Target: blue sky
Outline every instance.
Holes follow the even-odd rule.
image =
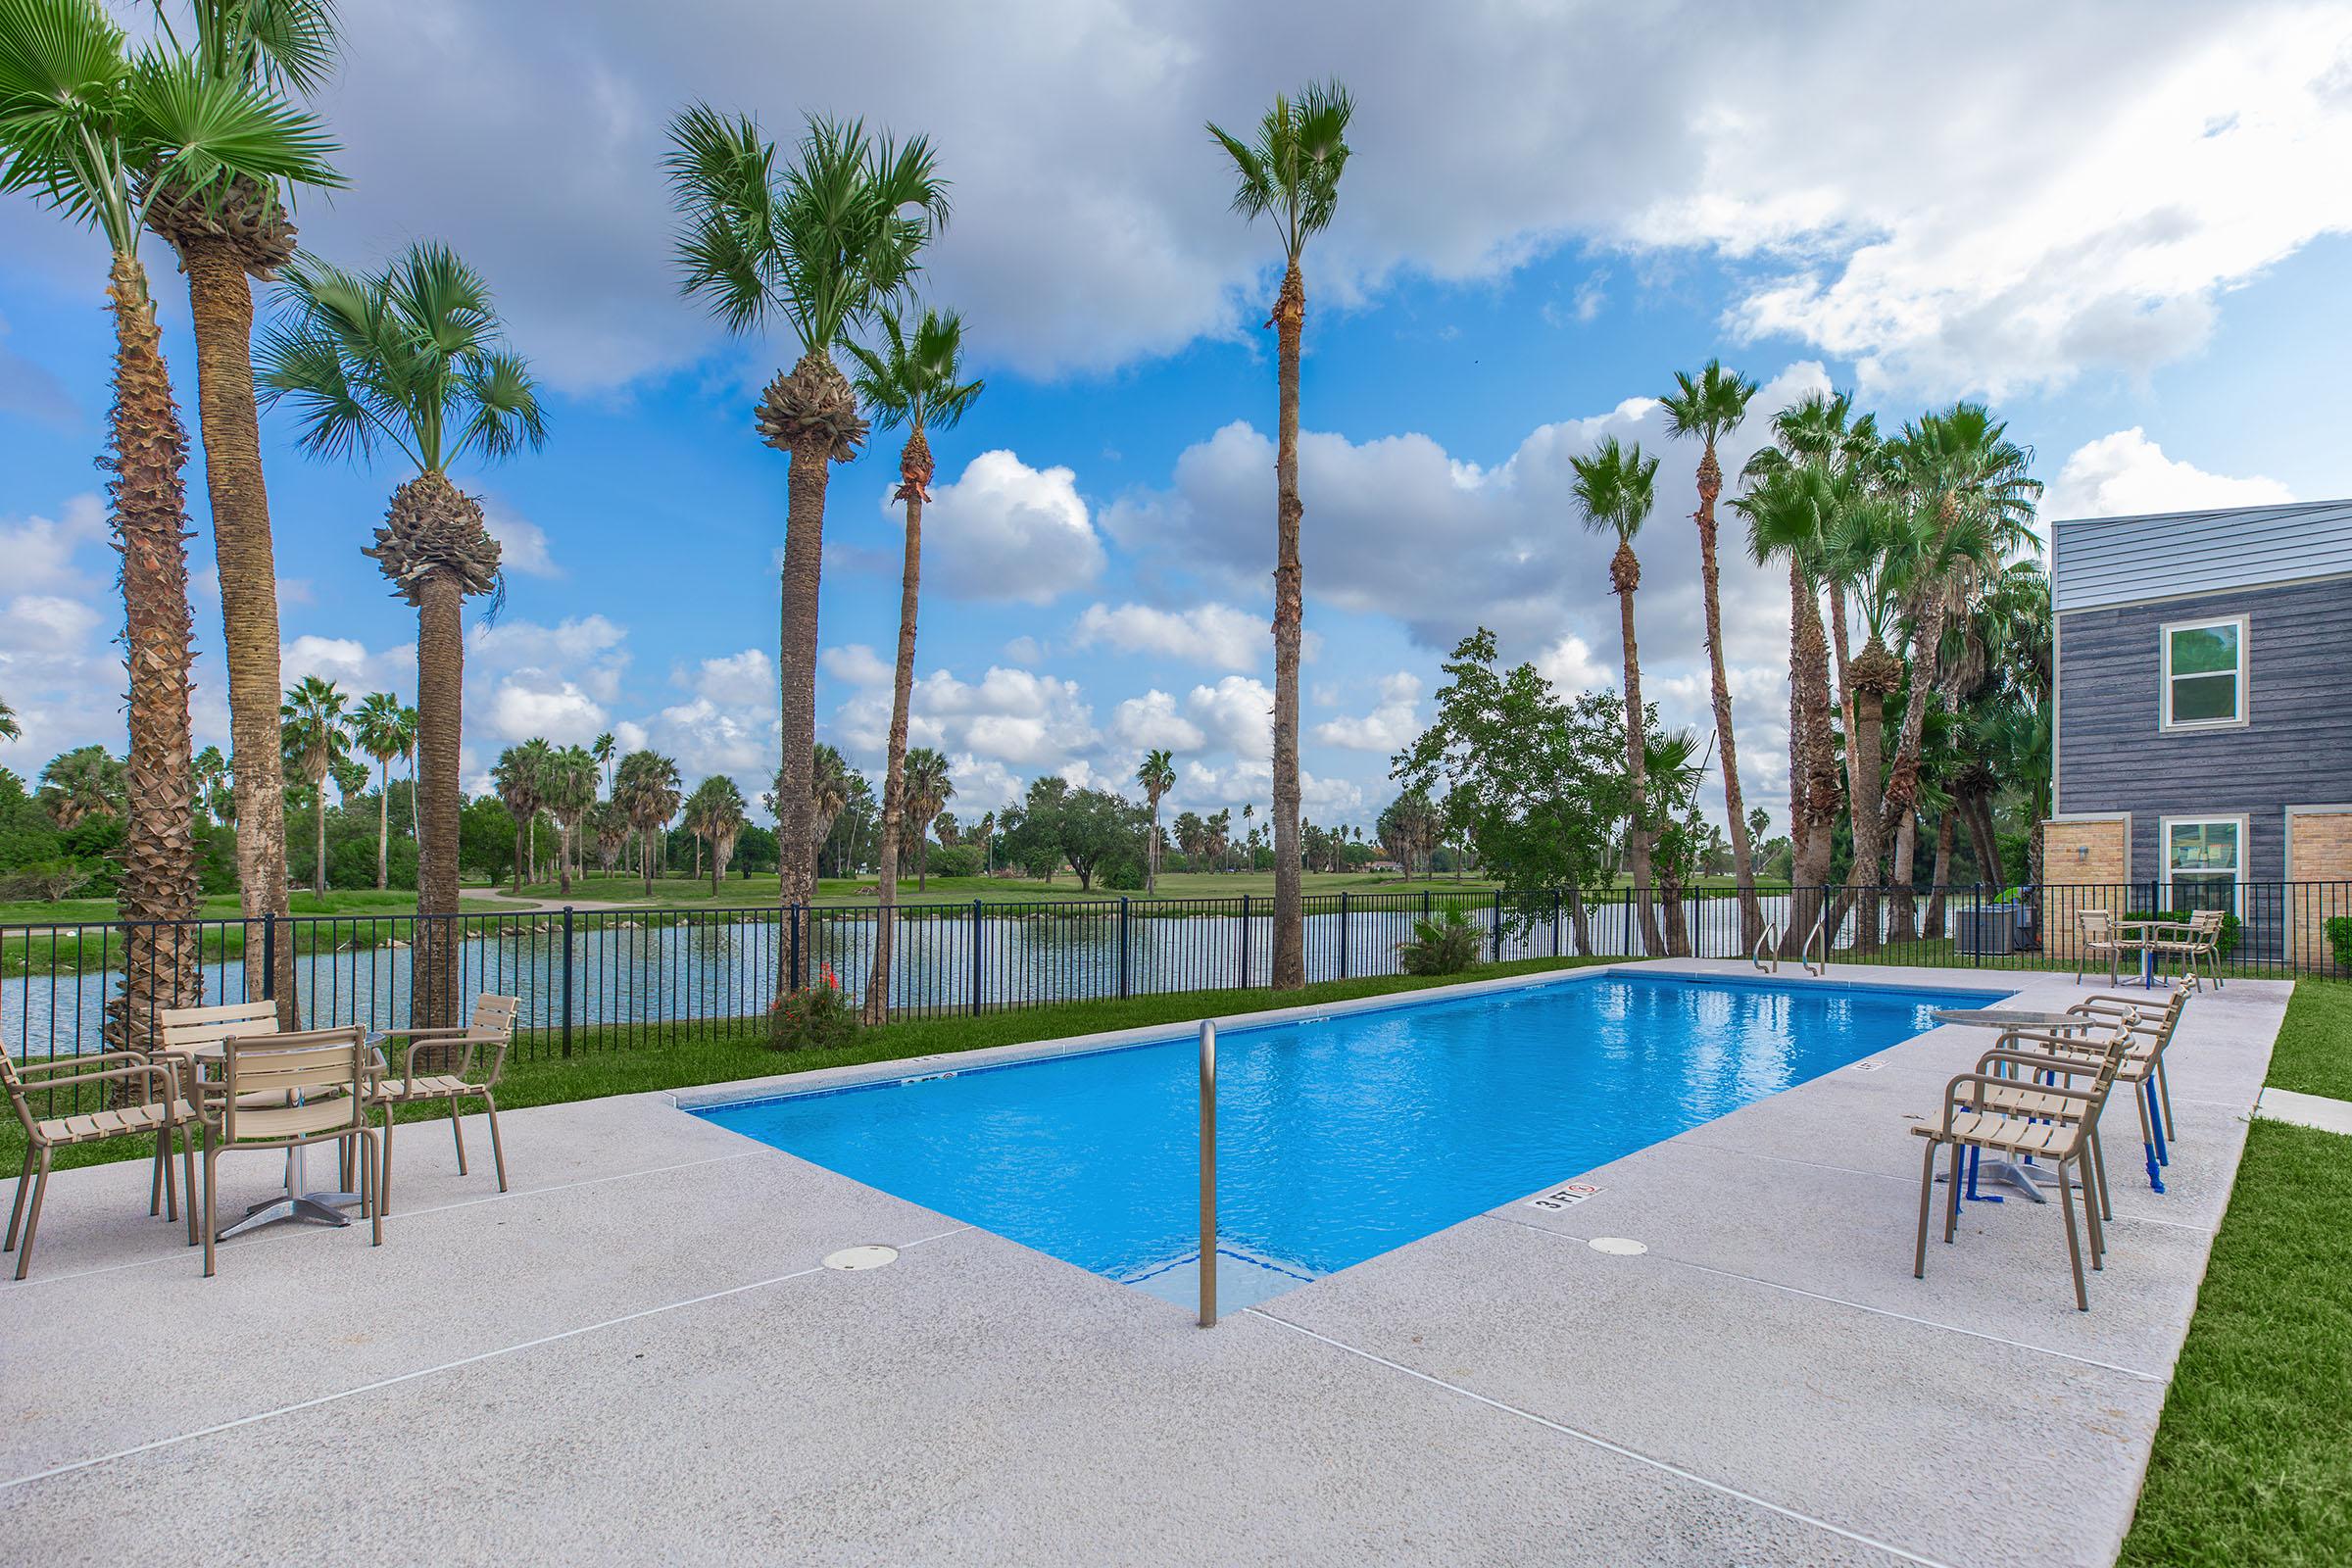
[[[1001,7],[990,24],[924,12],[936,47],[899,71],[889,5],[825,23],[821,65],[761,7],[699,0],[657,31],[619,0],[566,7],[356,0],[345,74],[318,105],[346,144],[353,190],[302,212],[306,245],[365,265],[419,234],[447,237],[487,272],[553,395],[548,449],[460,480],[485,497],[511,565],[505,618],[472,634],[467,723],[469,777],[515,738],[620,732],[759,791],[773,765],[775,586],[786,463],[749,431],[750,399],[789,348],[725,342],[670,288],[659,159],[662,117],[695,94],[789,128],[804,108],[859,114],[935,134],[958,203],[926,287],[972,318],[972,367],[990,385],[963,427],[937,437],[915,737],[951,752],[965,802],[984,809],[1041,771],[1117,781],[1147,744],[1179,751],[1178,806],[1265,805],[1273,382],[1264,313],[1272,236],[1232,218],[1201,119],[1246,120],[1280,86],[1337,70],[1357,92],[1356,158],[1312,273],[1304,388],[1309,817],[1368,823],[1388,798],[1387,756],[1424,722],[1446,648],[1480,622],[1567,684],[1614,682],[1619,644],[1603,561],[1564,499],[1565,459],[1607,431],[1661,444],[1647,397],[1717,353],[1767,386],[1758,409],[1817,386],[1852,387],[1893,421],[1958,396],[1987,396],[2038,458],[2056,515],[2352,492],[2341,434],[2352,268],[2352,26],[2341,10],[2245,8],[2226,26],[2195,6],[2118,37],[2095,18],[2024,7],[1943,37],[1832,7],[1753,32],[1533,4],[1496,7],[1433,43],[1413,7],[1341,37],[1302,9],[1248,52],[1233,7],[1089,12],[1084,26],[1041,4]],[[0,202],[0,682],[27,731],[0,760],[27,773],[68,744],[122,741],[112,576],[97,484],[109,343],[99,246],[17,198]],[[311,464],[265,418],[288,669],[412,694],[414,621],[360,554],[399,474]],[[884,432],[831,486],[819,728],[873,769],[897,612],[896,436]],[[1688,450],[1666,449],[1639,610],[1649,691],[1678,722],[1703,716]],[[1748,789],[1778,814],[1785,784],[1785,590],[1735,563],[1726,611]],[[199,738],[224,741],[218,601],[198,583]],[[171,358],[194,425],[184,293],[167,249],[150,246]],[[200,460],[187,473],[199,573],[211,558]]]

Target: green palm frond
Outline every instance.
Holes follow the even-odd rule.
[[[948,193],[929,140],[870,137],[861,122],[809,117],[793,160],[780,167],[776,149],[756,121],[696,103],[673,118],[664,169],[681,221],[675,252],[682,293],[703,300],[731,333],[755,333],[776,316],[785,317],[806,352],[823,353],[902,294],[917,272],[919,253],[950,217]]]
[[[1592,453],[1570,459],[1575,477],[1572,488],[1587,526],[1596,531],[1613,530],[1621,541],[1630,543],[1646,520],[1655,503],[1654,479],[1660,460],[1643,455],[1638,442],[1627,447],[1615,435],[1604,436]]]
[[[1294,97],[1280,95],[1259,122],[1255,143],[1247,142],[1211,122],[1205,129],[1231,160],[1237,177],[1232,209],[1250,220],[1272,214],[1282,227],[1287,262],[1296,266],[1307,237],[1328,227],[1336,215],[1338,186],[1350,151],[1345,137],[1353,107],[1349,91],[1335,79],[1309,85]]]
[[[419,242],[376,274],[362,274],[305,257],[288,268],[276,293],[277,312],[256,352],[257,378],[266,408],[291,401],[302,419],[301,446],[319,457],[370,459],[386,445],[402,453],[421,471],[440,471],[469,456],[493,462],[544,443],[547,431],[538,386],[526,360],[505,343],[503,325],[485,278],[444,244]]]
[[[845,345],[858,368],[852,382],[861,402],[874,411],[879,423],[886,428],[904,425],[919,429],[947,429],[958,423],[984,389],[983,381],[960,382],[962,322],[958,313],[924,309],[911,335],[906,331],[899,309],[888,306],[875,313],[875,348],[852,342]]]
[[[1677,389],[1661,399],[1669,435],[1679,438],[1697,436],[1711,446],[1743,420],[1747,405],[1758,389],[1756,381],[1725,368],[1719,360],[1709,360],[1697,375],[1676,371]]]
[[[160,0],[152,4],[162,34],[175,50],[186,49],[205,73],[218,78],[252,83],[306,96],[316,92],[331,74],[337,57],[339,20],[332,0],[189,0],[193,37],[184,41],[172,24],[169,8]]]

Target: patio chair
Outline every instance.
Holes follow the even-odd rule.
[[[361,1143],[359,1185],[362,1209],[373,1219],[373,1246],[382,1244],[382,1209],[374,1200],[378,1166],[375,1132],[367,1120],[374,1065],[363,1028],[356,1026],[222,1040],[219,1058],[195,1058],[196,1112],[203,1139],[203,1217],[204,1275],[215,1274],[218,1158],[231,1150],[287,1150],[322,1142]]]
[[[2219,966],[2218,947],[2225,928],[2225,912],[2218,909],[2192,910],[2186,923],[2162,928],[2151,945],[2161,960],[2168,956],[2179,960],[2181,985],[2201,992],[2207,972],[2218,990],[2224,983]]]
[[[2100,994],[2070,1005],[2068,1012],[2084,1018],[2086,1028],[2101,1024],[2125,1027],[2132,1037],[2117,1072],[2118,1081],[2129,1085],[2141,1126],[2146,1169],[2152,1192],[2165,1192],[2160,1168],[2169,1164],[2169,1142],[2175,1140],[2174,1120],[2169,1102],[2169,1077],[2163,1059],[2182,1017],[2190,991],[2177,988],[2160,1013],[2146,1013],[2147,1000]],[[2087,1059],[2097,1054],[2097,1048],[2083,1035],[2051,1038],[2050,1050]]]
[[[494,1096],[519,1009],[518,997],[483,995],[476,1000],[468,1026],[395,1032],[408,1041],[400,1075],[377,1084],[374,1102],[384,1108],[382,1191],[379,1198],[388,1200],[393,1125],[398,1106],[445,1100],[448,1104],[460,1174],[468,1173],[461,1118],[460,1100],[478,1099],[486,1109],[500,1192],[507,1192],[508,1184]]]
[[[1951,1078],[1937,1122],[1911,1130],[1926,1141],[1915,1254],[1915,1278],[1924,1279],[1936,1152],[1948,1147],[1952,1153],[1943,1241],[1954,1242],[1968,1158],[1978,1152],[2049,1161],[2057,1175],[2078,1310],[2089,1309],[2082,1261],[2083,1248],[2075,1217],[2075,1188],[2089,1160],[2095,1180],[2097,1120],[2133,1034],[2121,1022],[2101,1039],[2096,1062],[2076,1054],[2051,1054],[2008,1048],[2068,1037],[2034,1037],[2023,1031],[2010,1031],[1980,1059],[1978,1070]],[[2085,1209],[2092,1269],[2104,1266],[2103,1205],[2092,1183],[2085,1183]],[[1986,1070],[1995,1065],[2031,1074],[2031,1080]]]
[[[2081,983],[2089,961],[2103,953],[2108,960],[2110,985],[2118,985],[2118,958],[2124,952],[2139,952],[2139,943],[2126,939],[2120,934],[2112,912],[2104,908],[2086,907],[2077,912],[2079,942],[2077,982]]]
[[[177,1189],[172,1170],[172,1139],[193,1119],[190,1103],[181,1096],[173,1069],[128,1050],[21,1063],[0,1050],[0,1082],[24,1128],[27,1146],[2,1251],[17,1250],[23,1240],[15,1278],[26,1279],[54,1151],[113,1137],[155,1135],[158,1181],[172,1220],[179,1219]],[[119,1086],[135,1086],[147,1096],[144,1102],[51,1117],[38,1116],[30,1101],[33,1093],[94,1086],[120,1092]],[[195,1244],[196,1200],[192,1152],[183,1136],[181,1150],[187,1177],[190,1244]]]

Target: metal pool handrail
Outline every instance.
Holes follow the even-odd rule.
[[[1215,1023],[1204,1019],[1200,1026],[1199,1045],[1200,1107],[1200,1156],[1199,1189],[1200,1246],[1199,1269],[1199,1327],[1213,1327],[1218,1317],[1216,1287],[1216,1089]]]
[[[1751,950],[1751,963],[1759,970],[1777,974],[1779,963],[1778,949],[1786,933],[1778,921],[1767,921],[1755,945]],[[1768,947],[1771,953],[1769,964],[1763,956]]]
[[[1816,977],[1826,976],[1829,944],[1826,923],[1827,910],[1817,919],[1806,940],[1802,953],[1802,959],[1807,973]],[[1817,965],[1811,958],[1815,937],[1821,938],[1821,957]]]

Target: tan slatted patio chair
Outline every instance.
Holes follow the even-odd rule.
[[[2169,1100],[2169,1078],[2164,1059],[2185,1010],[2190,990],[2177,987],[2161,1012],[2147,1013],[2148,1000],[2101,994],[2070,1005],[2068,1012],[2084,1018],[2086,1033],[2095,1035],[2098,1026],[2124,1026],[2132,1036],[2116,1075],[2133,1099],[2141,1128],[2146,1169],[2152,1191],[2163,1194],[2162,1167],[2169,1164],[2169,1143],[2176,1135]],[[2070,1039],[2046,1037],[2047,1049],[2090,1060],[2100,1053],[2095,1042],[2082,1033]]]
[[[376,1102],[385,1109],[382,1196],[388,1200],[393,1123],[400,1105],[447,1101],[461,1176],[468,1173],[461,1118],[461,1099],[480,1099],[486,1110],[500,1191],[508,1190],[494,1092],[503,1075],[503,1066],[520,1005],[516,997],[484,995],[477,999],[467,1027],[396,1032],[395,1037],[409,1040],[398,1078],[387,1078],[377,1085]]]
[[[2118,983],[2118,959],[2125,951],[2138,952],[2137,946],[2126,942],[2120,935],[2112,912],[2104,908],[2086,907],[2077,912],[2079,943],[2077,981],[2081,983],[2088,962],[2103,954],[2107,958],[2111,986]]]
[[[27,1145],[3,1250],[18,1249],[22,1226],[22,1246],[16,1279],[25,1279],[55,1150],[121,1136],[155,1135],[157,1180],[172,1220],[178,1220],[178,1197],[172,1167],[172,1139],[190,1123],[193,1113],[172,1069],[131,1050],[21,1063],[0,1051],[0,1082],[23,1125]],[[120,1093],[120,1086],[131,1086],[146,1096],[145,1102],[52,1117],[39,1116],[31,1102],[32,1094],[89,1086]],[[190,1245],[195,1244],[196,1199],[192,1154],[183,1134],[181,1152],[187,1175]]]
[[[179,1095],[193,1102],[196,1098],[196,1070],[193,1053],[216,1046],[232,1034],[250,1037],[277,1032],[276,1004],[267,999],[254,1000],[195,1006],[165,1008],[158,1010],[156,1036],[148,1054],[172,1066],[180,1079]],[[199,1199],[192,1185],[188,1200],[193,1206]],[[151,1213],[156,1212],[157,1194],[151,1192]],[[191,1126],[187,1135],[192,1141],[196,1130]]]
[[[1937,1122],[1911,1130],[1928,1141],[1924,1157],[1914,1276],[1923,1280],[1936,1152],[1948,1147],[1952,1152],[1944,1240],[1953,1243],[1969,1157],[1977,1152],[2047,1161],[2057,1175],[2078,1309],[2088,1310],[2082,1243],[2075,1216],[2075,1188],[2087,1160],[2096,1161],[2095,1125],[2132,1035],[2128,1027],[2118,1025],[2099,1039],[2100,1054],[2095,1064],[2079,1056],[2009,1049],[2029,1042],[2021,1031],[2004,1034],[1997,1048],[1984,1054],[1976,1072],[1958,1075],[1949,1082]],[[2100,1202],[2086,1194],[2085,1208],[2093,1269],[2103,1264],[2103,1226]],[[2011,1069],[2009,1075],[1986,1070],[1996,1066]],[[2019,1072],[2033,1074],[2033,1082],[2012,1075]]]
[[[2218,990],[2223,983],[2219,962],[2219,944],[2225,929],[2225,911],[2217,909],[2192,910],[2186,923],[2160,928],[2151,945],[2161,960],[2168,957],[2178,960],[2182,987],[2201,991],[2208,973]]]
[[[373,1200],[379,1169],[375,1132],[368,1120],[374,1062],[362,1027],[349,1027],[222,1041],[219,1058],[198,1057],[197,1110],[203,1134],[203,1238],[205,1276],[215,1273],[217,1162],[221,1152],[246,1149],[288,1150],[317,1143],[360,1141],[359,1180],[362,1209],[373,1218],[373,1245],[382,1245],[382,1210]]]

